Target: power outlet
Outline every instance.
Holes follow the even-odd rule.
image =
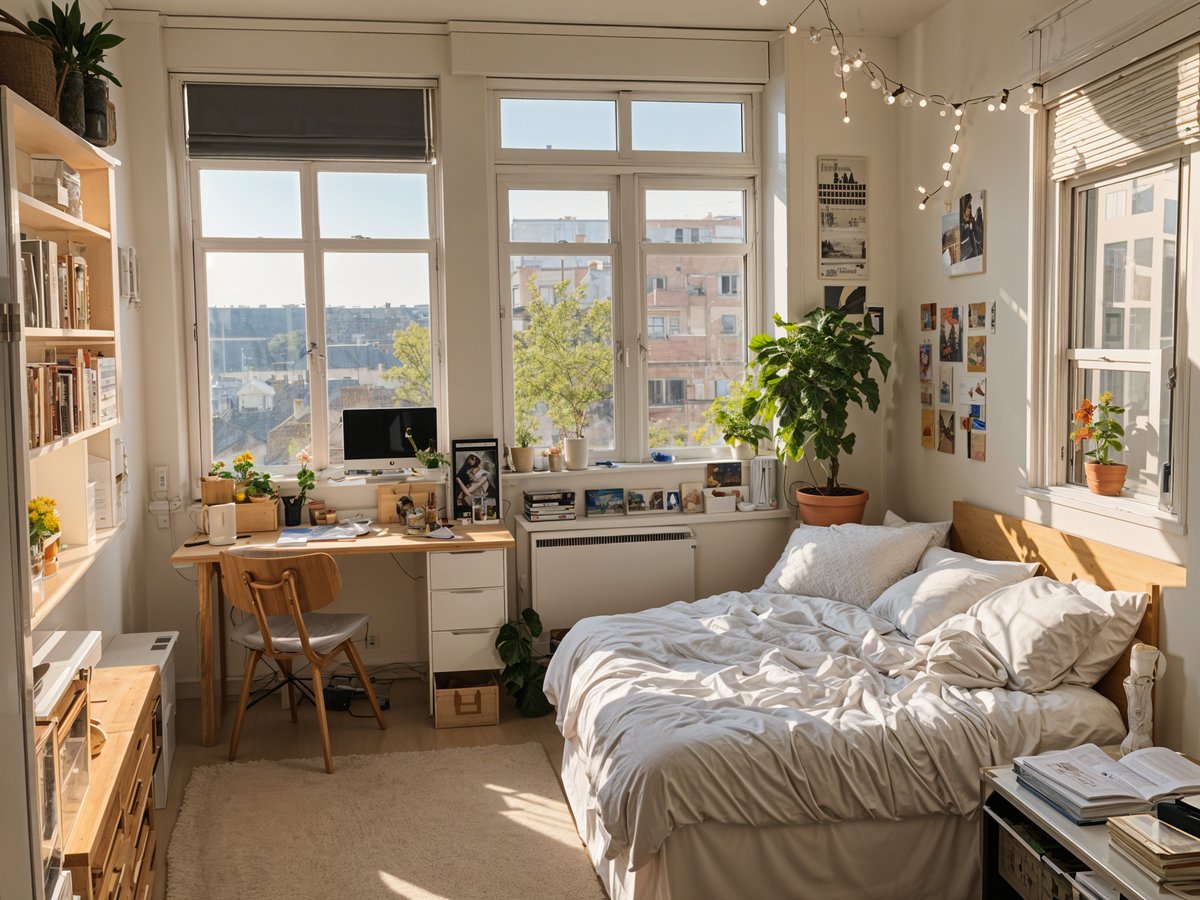
[[[153,492],[156,497],[165,497],[169,492],[169,470],[167,465],[156,465],[154,468]]]
[[[369,650],[374,650],[378,649],[378,636],[373,633],[369,633],[366,637],[365,647]]]

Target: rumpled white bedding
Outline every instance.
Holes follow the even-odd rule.
[[[1042,696],[1004,690],[1005,669],[968,625],[958,620],[937,641],[927,636],[915,646],[886,621],[839,601],[759,592],[727,593],[691,603],[678,603],[641,613],[585,619],[574,626],[556,651],[546,675],[546,693],[557,708],[557,725],[586,755],[587,771],[609,838],[607,859],[628,852],[633,871],[649,860],[675,828],[710,820],[733,824],[779,825],[873,818],[893,820],[934,813],[968,814],[979,805],[978,769],[1038,750],[1045,723]],[[1062,697],[1047,705],[1049,717],[1062,716]]]

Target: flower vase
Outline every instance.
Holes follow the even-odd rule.
[[[284,508],[284,522],[286,527],[295,527],[301,524],[302,511],[305,500],[304,496],[281,497]]]
[[[31,543],[29,549],[31,574],[36,580],[43,575],[44,557],[42,543],[40,542]]]
[[[1128,467],[1123,464],[1115,464],[1105,465],[1100,463],[1088,462],[1085,466],[1085,474],[1088,487],[1091,492],[1103,496],[1120,496],[1124,487]]]

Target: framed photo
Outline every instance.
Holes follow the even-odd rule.
[[[630,515],[654,513],[661,513],[665,511],[665,493],[663,489],[653,488],[649,489],[627,489],[625,495],[626,514]]]
[[[453,472],[451,487],[454,497],[454,518],[464,522],[499,523],[501,515],[499,467],[499,446],[496,438],[481,439],[461,439],[452,441],[451,457]]]
[[[955,211],[942,216],[941,226],[942,234],[942,260],[944,273],[953,276],[981,273],[985,271],[985,238],[984,223],[985,191],[974,190],[960,195]]]
[[[669,489],[664,491],[664,512],[682,512],[682,507],[681,492],[678,490],[671,490]]]
[[[866,314],[870,320],[872,329],[876,335],[884,335],[884,326],[885,320],[883,307],[867,307]]]
[[[937,308],[937,303],[920,304],[920,327],[922,331],[931,331],[936,330]]]
[[[586,517],[625,515],[625,490],[621,488],[603,488],[585,490],[585,513]]]
[[[987,302],[973,302],[968,304],[967,327],[975,330],[987,328]]]
[[[703,484],[698,483],[681,483],[680,489],[683,513],[702,513],[704,509],[704,503]]]
[[[932,380],[932,345],[929,343],[921,343],[919,346],[919,381],[928,381]]]
[[[941,307],[939,321],[939,349],[941,362],[963,362],[963,334],[961,314],[961,308],[957,306]]]
[[[735,462],[728,462],[708,463],[706,467],[705,487],[711,488],[740,486],[742,482],[742,464],[739,460]]]
[[[835,280],[867,280],[868,229],[868,160],[864,157],[820,156],[817,161],[818,231],[818,278]]]

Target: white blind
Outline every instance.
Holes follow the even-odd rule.
[[[1194,47],[1121,74],[1094,87],[1084,88],[1066,95],[1053,111],[1051,125],[1052,154],[1050,172],[1053,180],[1061,180],[1133,158],[1143,153],[1200,137],[1200,47]]]

